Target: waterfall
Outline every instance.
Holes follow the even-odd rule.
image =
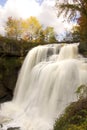
[[[21,130],[52,130],[55,119],[59,116],[70,103],[77,100],[77,96],[75,92],[79,86],[83,84],[86,85],[87,83],[87,64],[85,59],[79,54],[78,53],[78,44],[68,44],[64,45],[60,44],[51,44],[53,45],[49,45],[39,46],[34,48],[30,51],[29,52],[25,59],[19,74],[15,89],[13,98],[11,102],[9,102],[1,104],[1,108],[0,113],[1,117],[0,118],[0,125],[2,122],[3,126],[3,129],[6,130],[10,127],[20,127]]]

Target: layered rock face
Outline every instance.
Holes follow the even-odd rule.
[[[11,100],[13,95],[13,91],[15,86],[18,74],[21,66],[21,61],[19,56],[19,58],[17,57],[1,57],[0,60],[0,103],[4,102],[5,101]]]
[[[23,46],[21,42],[19,44],[17,41],[17,43],[13,41],[5,41],[5,39],[1,40],[0,41],[0,103],[7,101],[12,99],[13,95],[13,91],[15,86],[19,71],[23,60],[25,56],[24,57],[26,49],[23,50]]]

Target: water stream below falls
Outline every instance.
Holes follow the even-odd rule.
[[[51,45],[39,46],[32,49],[27,55],[25,59],[19,74],[14,93],[13,101],[1,104],[0,115],[0,122],[3,126],[0,130],[7,130],[7,128],[12,127],[20,127],[20,130],[52,130],[55,119],[64,111],[65,107],[71,103],[72,102],[77,100],[77,96],[75,92],[79,86],[83,84],[87,85],[87,64],[86,59],[85,59],[79,54],[78,53],[78,44],[69,44],[63,45],[57,44],[53,44]]]

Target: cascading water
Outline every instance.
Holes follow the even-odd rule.
[[[52,130],[53,124],[56,118],[64,111],[65,107],[71,103],[72,102],[77,100],[77,97],[75,92],[79,86],[83,84],[87,84],[87,64],[84,59],[78,53],[78,46],[77,44],[63,45],[54,44],[52,45],[38,46],[31,50],[26,57],[20,72],[16,86],[14,93],[13,101],[2,104],[1,103],[0,118],[0,124],[3,124],[3,128],[0,129],[6,130],[10,127],[20,127],[21,130]]]

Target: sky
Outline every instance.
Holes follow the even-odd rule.
[[[55,27],[54,28],[54,29],[57,34],[62,33],[66,30],[70,30],[72,26],[72,22],[71,24],[69,24],[66,22],[64,22],[64,18],[63,17],[57,18],[57,13],[55,9],[55,0],[0,0],[0,34],[3,34],[3,36],[5,32],[4,29],[5,24],[8,17],[11,16],[15,18],[19,18],[26,19],[30,17],[30,16],[34,16],[37,17],[40,22],[44,27],[49,26]]]
[[[4,6],[4,5],[6,1],[7,0],[0,0],[0,5]]]

